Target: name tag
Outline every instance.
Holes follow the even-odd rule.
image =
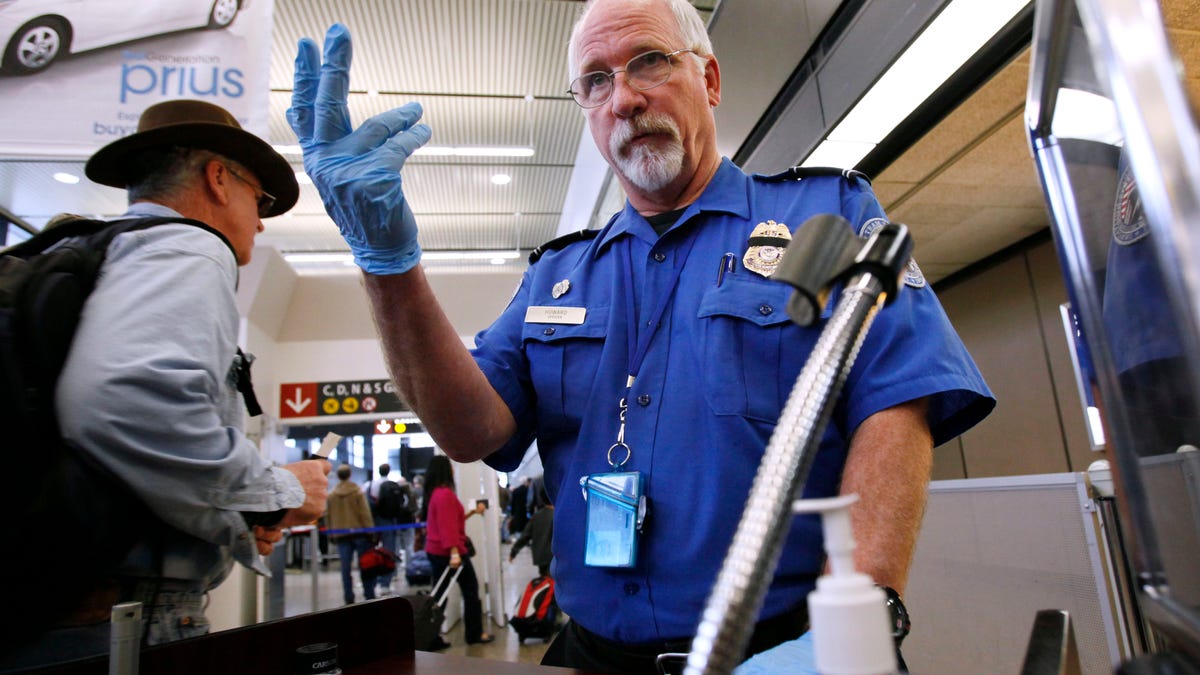
[[[529,306],[525,316],[525,323],[545,323],[579,325],[583,324],[586,316],[586,308],[580,307],[536,306]]]

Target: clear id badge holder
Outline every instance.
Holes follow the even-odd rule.
[[[643,474],[638,471],[593,474],[582,477],[580,481],[586,503],[586,544],[584,561],[586,566],[626,568],[635,566],[637,559],[639,535],[646,515],[646,498],[643,492]]]

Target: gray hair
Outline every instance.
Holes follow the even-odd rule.
[[[131,159],[134,168],[129,175],[136,176],[127,187],[129,201],[157,200],[181,196],[202,172],[204,166],[211,160],[216,160],[240,169],[240,165],[212,151],[196,148],[178,147],[148,150]]]
[[[671,45],[671,49],[689,48],[698,57],[713,55],[712,44],[704,24],[696,8],[687,0],[651,0],[649,1],[666,3],[676,19],[679,31],[684,43],[682,46]],[[584,23],[596,4],[596,0],[588,0],[580,16],[574,25],[568,47],[568,56],[569,80],[577,76],[578,56],[576,43]]]

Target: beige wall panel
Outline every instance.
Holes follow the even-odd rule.
[[[278,338],[280,342],[373,339],[378,337],[360,273],[354,272],[345,274],[324,276],[302,276],[297,279]],[[459,336],[471,338],[497,318],[510,301],[521,280],[520,271],[453,275],[428,273],[429,282],[443,309]]]
[[[1065,284],[1053,242],[1048,240],[1026,252],[1033,281],[1036,300],[1044,331],[1047,357],[1049,362],[1054,394],[1059,403],[1059,410],[1071,471],[1085,471],[1091,462],[1104,457],[1103,453],[1092,451],[1088,437],[1082,405],[1059,308],[1068,299]]]
[[[980,274],[938,291],[950,317],[998,400],[997,407],[986,420],[962,436],[963,455],[968,478],[1063,472],[1068,470],[1061,429],[1035,303],[1024,256],[1019,255],[1000,263]]]
[[[957,438],[934,449],[934,458],[931,475],[931,480],[948,480],[967,478],[964,464],[962,444],[960,439]]]
[[[343,339],[371,339],[377,336],[360,273],[351,273],[325,276],[301,276],[296,281],[285,318],[281,325],[278,340],[283,342],[324,341]]]

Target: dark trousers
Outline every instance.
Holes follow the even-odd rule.
[[[364,535],[349,535],[336,540],[339,553],[344,602],[348,604],[355,601],[352,579],[352,573],[354,560],[357,555],[360,562],[359,567],[360,578],[363,588],[364,595],[367,600],[375,599],[375,575],[361,569],[361,555],[372,546],[370,539]]]
[[[657,675],[656,657],[661,653],[690,653],[692,637],[687,637],[648,644],[630,645],[613,642],[588,631],[572,619],[554,639],[543,657],[542,665],[566,667],[598,672],[617,673],[628,675]],[[782,615],[761,621],[755,627],[748,647],[743,659],[787,641],[797,638],[807,630],[808,624],[806,607],[802,606]],[[682,672],[683,662],[679,659],[667,673]]]
[[[458,578],[458,584],[461,591],[463,603],[464,636],[467,643],[477,643],[483,634],[482,617],[482,605],[479,597],[478,582],[469,557],[462,557],[462,571]],[[435,584],[449,565],[450,557],[437,555],[427,552],[432,569],[432,580]],[[433,591],[437,593],[443,589],[435,587]],[[455,572],[451,571],[448,577],[453,576]],[[443,582],[443,588],[447,585]]]

